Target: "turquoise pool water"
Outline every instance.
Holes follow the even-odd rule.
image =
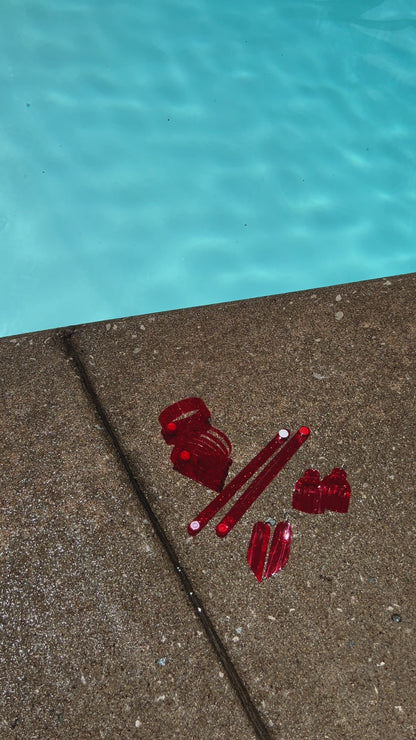
[[[0,11],[0,80],[1,90],[0,167],[2,186],[0,204],[0,336],[77,323],[296,290],[414,271],[416,267],[415,227],[416,223],[416,7],[413,0],[388,0],[384,2],[324,0],[153,0],[147,3],[130,0],[3,0]]]

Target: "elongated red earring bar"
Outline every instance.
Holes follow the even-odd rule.
[[[201,530],[220,510],[250,478],[259,470],[275,451],[285,443],[288,438],[290,433],[288,429],[282,428],[278,433],[224,488],[188,525],[188,533],[192,536],[198,534]]]
[[[220,537],[225,537],[238,522],[258,497],[265,489],[309,436],[311,430],[307,427],[301,427],[296,433],[264,468],[235,503],[229,511],[216,527],[216,534]]]

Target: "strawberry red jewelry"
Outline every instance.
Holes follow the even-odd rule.
[[[275,527],[269,553],[266,567],[263,575],[264,566],[270,534],[270,527],[268,523],[259,521],[254,524],[247,552],[247,562],[259,583],[263,579],[268,578],[282,570],[289,558],[292,530],[290,523],[286,521],[279,522]]]
[[[175,469],[182,474],[215,491],[221,491],[231,463],[231,444],[225,434],[210,425],[210,412],[201,398],[189,397],[169,406],[159,416],[159,421],[162,427],[162,435],[167,443],[173,446],[171,460]]]
[[[195,536],[220,510],[234,495],[260,468],[271,456],[275,452],[285,443],[288,438],[290,433],[288,429],[283,428],[278,433],[225,487],[190,523],[188,526],[188,532],[191,536]]]
[[[327,510],[339,513],[346,513],[348,510],[351,492],[350,486],[347,480],[346,473],[343,468],[334,468],[330,474],[326,476],[320,481],[318,470],[310,469],[306,470],[302,477],[294,485],[292,500],[292,508],[307,513],[320,514]]]
[[[272,459],[248,487],[217,526],[216,531],[217,536],[222,537],[226,536],[242,517],[258,497],[265,489],[309,436],[310,432],[309,427],[301,427],[296,433]]]

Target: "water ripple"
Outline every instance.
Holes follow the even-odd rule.
[[[47,0],[34,0],[28,5],[5,0],[0,11],[0,81],[3,103],[0,163],[6,182],[0,213],[0,231],[6,262],[0,280],[0,309],[5,318],[0,334],[116,316],[247,297],[414,270],[416,266],[414,243],[416,186],[414,119],[416,96],[414,64],[416,12],[410,0],[379,3],[361,0],[293,0],[279,4],[265,0],[253,16],[252,3],[243,1],[177,0],[167,4],[158,0],[144,6],[134,1],[89,3],[62,0],[58,10]],[[14,322],[16,295],[23,304],[18,319]]]

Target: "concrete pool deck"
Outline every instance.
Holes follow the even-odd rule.
[[[2,455],[1,460],[1,738],[190,738],[317,740],[410,738],[416,735],[414,650],[416,605],[414,455],[416,433],[414,412],[415,274],[272,297],[117,320],[1,339],[0,350]],[[233,445],[230,479],[286,424],[293,432],[304,423],[312,429],[310,437],[225,540],[217,538],[211,523],[194,539],[187,535],[186,525],[215,495],[172,469],[170,449],[161,437],[158,415],[165,406],[188,396],[200,396],[211,411],[212,425],[226,433]],[[313,515],[291,510],[291,489],[306,468],[315,467],[325,476],[336,466],[345,466],[352,491],[349,513]],[[271,517],[280,522],[288,512],[293,529],[291,556],[283,571],[259,584],[247,566],[246,553],[253,523]]]

